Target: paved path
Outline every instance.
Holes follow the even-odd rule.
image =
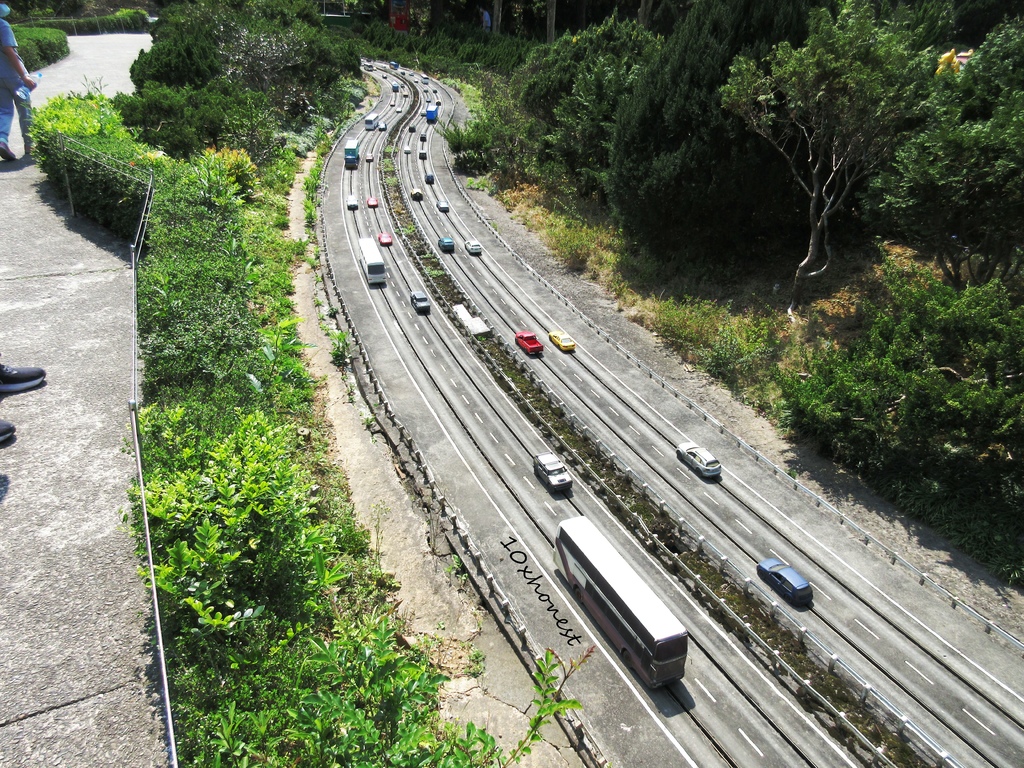
[[[17,438],[0,448],[0,766],[166,766],[160,703],[145,673],[153,658],[147,624],[151,614],[148,593],[138,576],[133,543],[120,520],[127,503],[125,491],[133,475],[133,461],[125,451],[131,381],[131,281],[126,244],[87,220],[73,218],[34,165],[23,160],[0,164],[0,347],[6,364],[44,366],[48,372],[46,386],[5,397],[0,402],[0,417],[17,424]],[[54,94],[98,88],[108,95],[133,89],[127,71],[140,50],[150,44],[148,34],[70,38],[71,57],[46,69],[33,98],[37,106]],[[12,129],[11,146],[20,157],[23,147],[19,129]]]

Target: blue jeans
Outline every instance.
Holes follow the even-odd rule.
[[[31,151],[32,144],[29,132],[32,121],[31,99],[21,99],[16,92],[23,85],[19,78],[0,78],[0,141],[8,142],[15,109],[17,109],[18,117],[26,152]]]

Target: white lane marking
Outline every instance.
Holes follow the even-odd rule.
[[[660,456],[664,458],[665,454],[660,451],[656,446],[652,445],[652,449]]]
[[[685,479],[691,479],[690,476],[689,472],[686,471],[681,467],[677,465],[676,469],[684,478]]]
[[[905,659],[905,664],[908,666],[932,686],[935,683],[909,661]]]
[[[707,696],[713,703],[717,703],[717,700],[715,698],[699,679],[695,679],[696,684],[702,689]]]
[[[738,728],[739,733],[758,754],[758,756],[763,758],[764,754],[745,733],[742,728]]]
[[[636,434],[639,436],[641,433],[635,428],[630,424],[626,425]]]
[[[458,385],[453,378],[450,377],[450,381],[453,386],[454,387],[458,387]]]
[[[752,530],[743,523],[743,522],[739,520],[741,519],[735,518],[735,522],[743,528],[750,534],[752,535]]]
[[[468,400],[464,394],[461,396],[467,406],[469,405],[469,404]]]
[[[579,375],[574,372],[573,371],[573,376],[579,380],[582,384],[582,379]]]
[[[547,508],[548,508],[552,515],[557,515],[556,511],[554,509],[549,502],[545,501],[544,503]]]
[[[588,390],[597,398],[600,399],[601,396],[595,391],[592,389]]]
[[[429,343],[425,337],[426,336],[421,335],[421,338],[425,346],[429,345]]]
[[[431,347],[429,350],[430,354],[434,357],[436,358],[436,354],[433,348]]]
[[[481,418],[477,412],[474,412],[474,415],[480,424],[482,424],[483,423]]]
[[[866,631],[870,634],[877,640],[880,639],[877,634],[872,631],[858,619],[855,619],[855,622],[858,624]]]
[[[492,439],[496,444],[499,442],[495,436],[494,437],[493,433],[488,432],[488,433]]]
[[[516,465],[513,459],[506,453],[507,454],[504,454],[505,457],[509,462],[512,466],[516,466]]]
[[[963,712],[977,723],[994,737],[995,733],[971,713],[964,708],[961,708]]]
[[[448,372],[446,366],[445,368],[444,364],[441,364],[441,366],[442,370],[446,373]]]
[[[709,495],[706,491],[703,491],[703,494],[710,500],[715,504],[720,506],[720,502],[715,499]]]
[[[609,411],[614,417],[619,418],[619,414],[613,409],[609,407],[608,409]]]

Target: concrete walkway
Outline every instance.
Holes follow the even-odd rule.
[[[0,351],[4,364],[44,366],[48,373],[46,384],[32,391],[5,396],[0,403],[0,418],[16,423],[17,437],[0,448],[0,766],[167,766],[160,702],[145,673],[153,661],[148,624],[151,613],[148,592],[138,575],[133,542],[121,521],[135,464],[125,451],[132,376],[132,300],[127,245],[91,222],[71,217],[67,203],[57,200],[45,178],[29,160],[0,164]],[[38,105],[57,93],[98,89],[107,94],[133,90],[127,71],[140,50],[150,45],[148,34],[70,38],[71,57],[46,69],[32,100]],[[16,125],[9,144],[20,157],[24,145]]]

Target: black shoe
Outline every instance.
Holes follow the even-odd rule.
[[[0,443],[3,443],[14,436],[15,432],[15,426],[11,423],[6,421],[0,420]]]
[[[0,392],[19,392],[34,387],[43,382],[47,373],[41,368],[35,367],[25,367],[17,368],[0,364]]]

